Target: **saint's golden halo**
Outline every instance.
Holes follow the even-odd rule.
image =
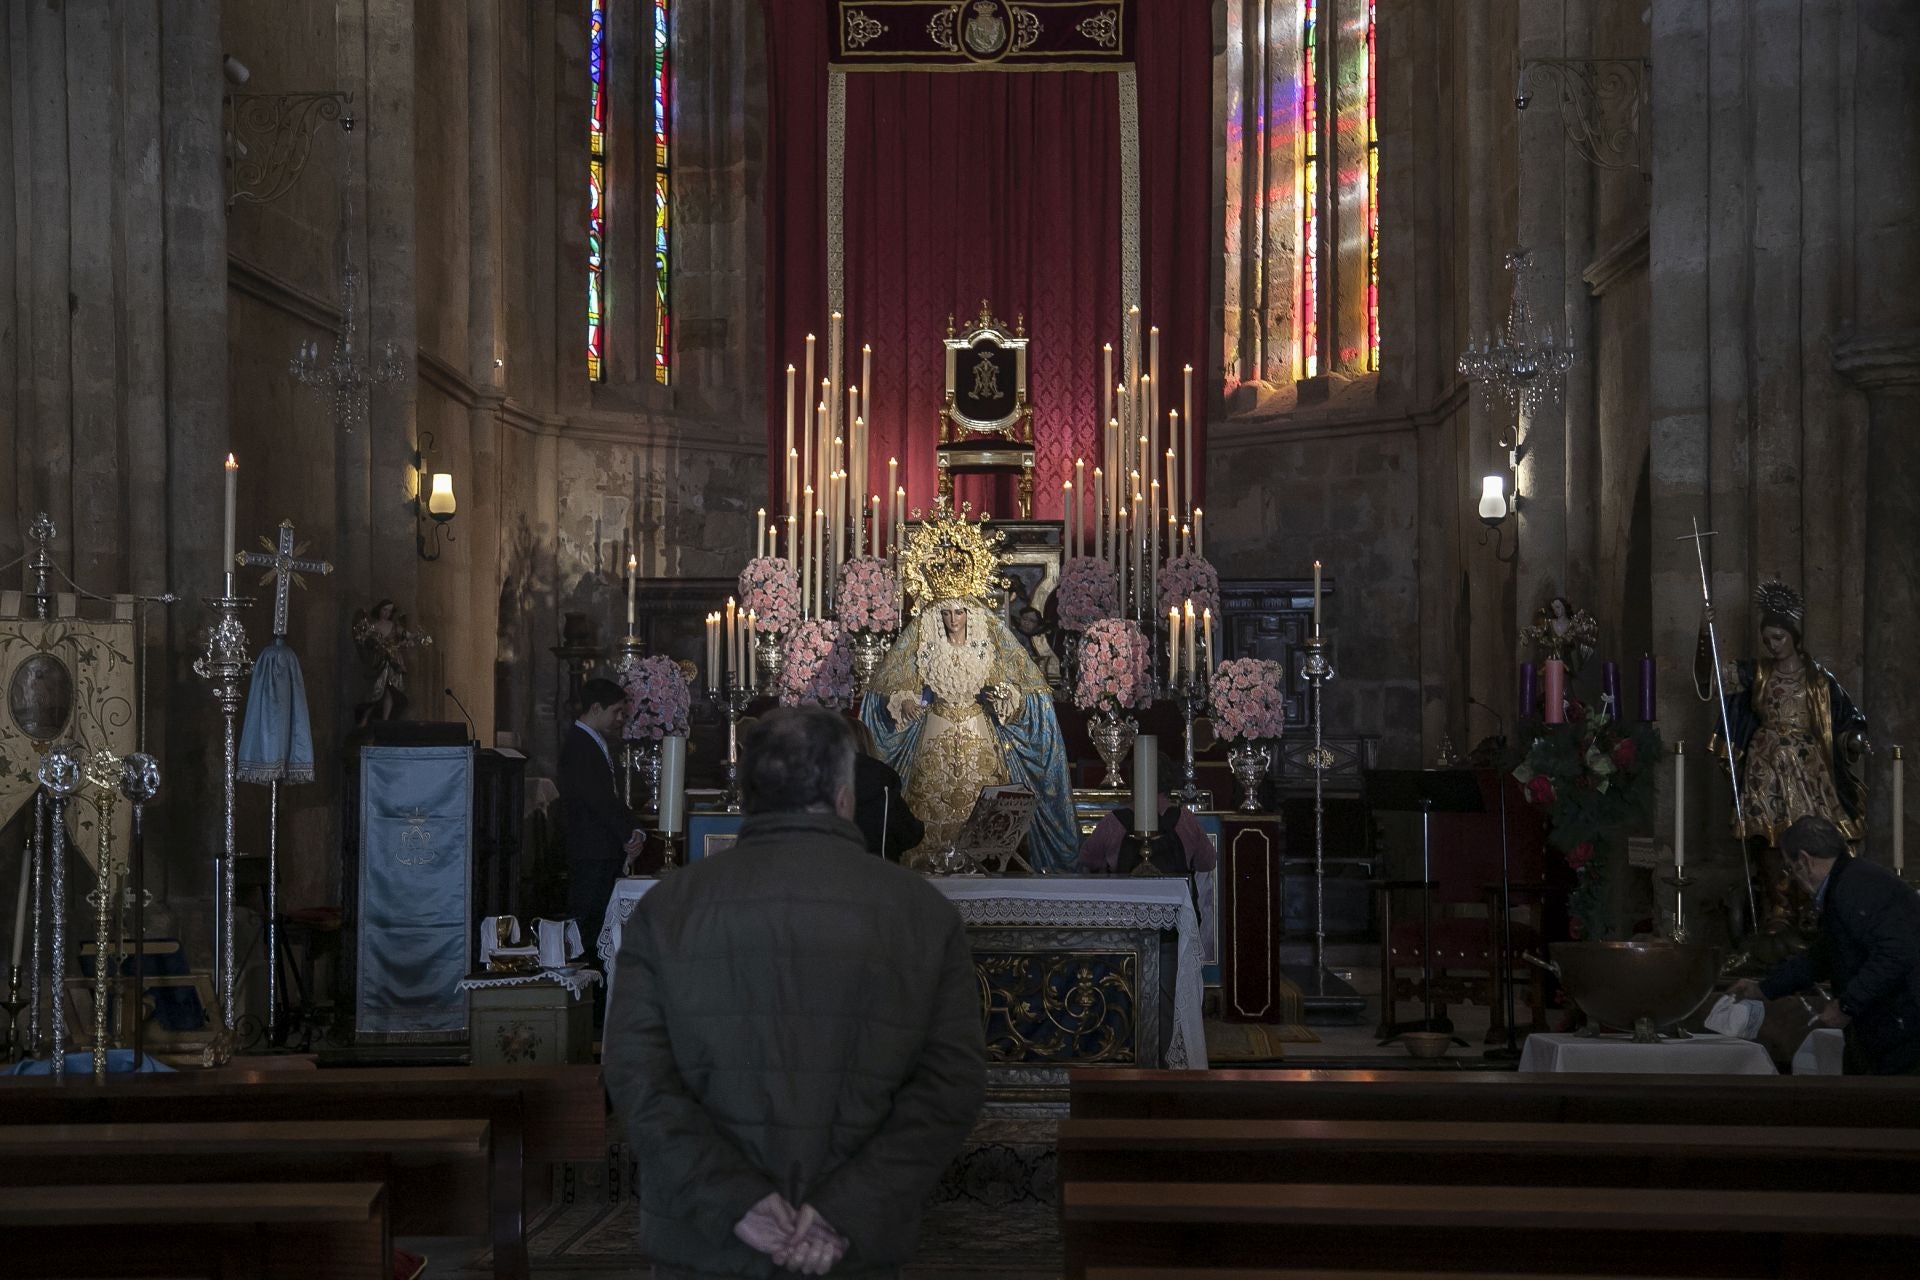
[[[947,599],[974,600],[996,608],[995,588],[1011,585],[998,572],[1003,558],[1000,549],[1005,534],[989,528],[991,517],[983,512],[977,522],[969,519],[972,504],[964,504],[957,515],[949,509],[943,497],[909,537],[901,556],[902,583],[916,616],[923,605]]]

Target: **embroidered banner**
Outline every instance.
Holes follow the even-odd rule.
[[[1132,63],[1133,20],[1127,0],[836,0],[835,65],[844,70],[1118,70]]]

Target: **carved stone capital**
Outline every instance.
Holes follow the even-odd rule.
[[[1920,386],[1920,329],[1855,337],[1836,345],[1833,362],[1837,371],[1863,390],[1872,391],[1891,387]]]

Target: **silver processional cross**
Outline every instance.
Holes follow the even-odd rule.
[[[288,518],[278,525],[277,543],[261,538],[262,545],[268,550],[241,552],[235,558],[241,566],[267,569],[260,582],[264,585],[269,579],[274,581],[274,618],[272,635],[283,638],[288,633],[288,608],[290,587],[300,582],[298,574],[310,573],[324,576],[332,572],[333,566],[325,560],[300,558],[305,546],[296,546],[294,526]]]

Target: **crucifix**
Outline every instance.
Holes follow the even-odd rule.
[[[1699,568],[1703,604],[1707,612],[1707,627],[1723,740],[1726,747],[1726,762],[1731,782],[1737,829],[1741,832],[1740,843],[1753,928],[1758,928],[1757,900],[1745,837],[1744,808],[1722,664],[1712,612],[1711,594],[1704,559],[1705,540],[1717,535],[1717,531],[1700,531],[1695,517],[1692,534],[1679,536],[1676,541],[1694,541]]]
[[[325,560],[301,558],[306,546],[296,546],[294,528],[290,519],[284,519],[278,527],[277,544],[261,538],[265,551],[246,551],[236,555],[236,562],[242,566],[267,569],[260,582],[264,585],[270,580],[275,582],[273,637],[284,638],[288,631],[288,606],[291,585],[305,585],[298,575],[308,573],[325,576],[333,571],[333,566]]]

